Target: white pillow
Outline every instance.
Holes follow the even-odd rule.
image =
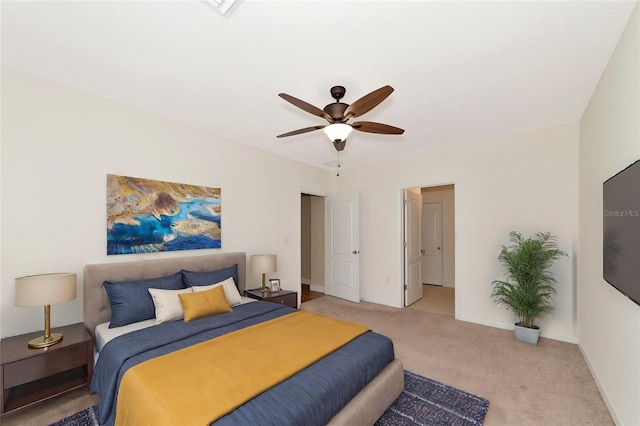
[[[178,294],[183,293],[191,293],[193,292],[192,288],[176,290],[149,288],[148,290],[152,297],[155,308],[155,315],[156,317],[155,324],[158,324],[169,321],[183,318],[183,309]]]
[[[221,282],[210,285],[204,286],[193,286],[192,288],[194,292],[206,291],[214,288],[218,286],[224,286],[224,294],[228,304],[231,306],[237,305],[242,302],[242,298],[235,284],[235,281],[231,277]]]

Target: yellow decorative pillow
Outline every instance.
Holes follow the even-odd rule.
[[[194,293],[190,293],[178,294],[184,313],[184,321],[187,322],[204,317],[223,313],[232,312],[232,309],[227,302],[225,296],[223,286],[219,286],[210,290]]]

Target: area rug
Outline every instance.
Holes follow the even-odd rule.
[[[482,425],[489,406],[489,401],[477,396],[405,370],[404,375],[404,389],[401,394],[377,422],[375,426],[394,426],[433,425]]]
[[[479,397],[405,370],[404,375],[404,389],[398,398],[375,424],[377,426],[452,425],[469,426],[482,424],[488,409],[489,401]],[[51,426],[98,426],[97,415],[97,406],[93,406],[52,424]]]
[[[97,405],[88,408],[65,418],[61,420],[50,425],[51,426],[99,426],[98,418],[97,413]]]

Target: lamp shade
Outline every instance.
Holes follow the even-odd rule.
[[[332,142],[340,142],[345,141],[353,129],[351,125],[346,124],[342,123],[335,123],[324,127],[323,130]]]
[[[261,273],[269,273],[277,271],[277,260],[276,255],[252,255],[250,258],[250,266],[252,272]]]
[[[24,307],[29,306],[41,306],[59,303],[71,300],[76,298],[76,273],[53,273],[47,274],[35,275],[16,278],[15,283],[15,305]]]

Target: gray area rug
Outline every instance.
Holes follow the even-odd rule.
[[[97,405],[88,408],[65,418],[61,420],[50,425],[51,426],[99,426],[97,414]]]
[[[446,425],[460,425],[469,426],[482,424],[488,409],[489,401],[479,397],[405,370],[404,375],[405,382],[403,391],[398,398],[376,423],[376,426]],[[98,426],[96,411],[98,406],[93,406],[52,424],[51,426]]]
[[[404,389],[401,394],[377,422],[375,426],[385,426],[440,425],[482,425],[489,406],[488,400],[405,370],[404,375]]]

